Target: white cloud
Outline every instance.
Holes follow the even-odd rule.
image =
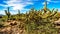
[[[50,2],[52,0],[46,0]]]
[[[4,14],[5,16],[5,14],[4,10],[0,10],[0,14]]]
[[[1,6],[2,6],[5,7],[3,6],[7,7],[7,5],[1,4],[0,5]]]
[[[29,1],[40,1],[38,0],[26,0]]]
[[[3,6],[4,8],[3,10],[0,10],[0,14],[5,14],[4,10],[6,10],[7,9],[7,7],[10,7],[11,8],[10,10],[14,10],[9,12],[11,12],[11,14],[16,14],[17,12],[16,11],[19,9],[23,13],[22,11],[26,12],[25,11],[28,11],[29,9],[23,8],[26,7],[27,5],[33,5],[34,3],[33,2],[23,1],[23,0],[8,0],[8,1],[2,1],[7,4],[6,5],[5,4],[0,4],[0,6]],[[32,1],[32,0],[29,1]],[[14,12],[15,11],[15,12]]]
[[[18,9],[22,10],[24,6],[20,4],[21,5],[17,4],[13,6],[13,10],[18,10]]]
[[[60,8],[58,8],[59,13],[60,12]]]
[[[44,5],[45,3],[46,2],[41,3]],[[46,3],[49,4],[49,2]]]
[[[33,5],[33,2],[25,2],[27,1],[23,2],[22,0],[11,0],[7,1],[4,1],[7,5],[8,6],[13,8],[13,10],[18,10],[16,9],[25,10],[24,6],[25,7],[28,5]]]
[[[46,0],[48,5],[49,4],[51,3],[49,2],[58,3],[60,2],[60,1],[58,1]],[[44,2],[41,4],[44,5],[46,3]]]
[[[7,0],[9,1],[5,1],[3,2],[7,4],[6,5],[4,4],[0,4],[0,6],[3,6],[5,8],[2,10],[0,10],[0,14],[5,14],[4,10],[8,9],[6,8],[8,7],[12,8],[10,10],[14,10],[12,11],[10,11],[12,15],[13,14],[16,14],[18,12],[13,12],[16,11],[19,9],[23,14],[22,10],[23,12],[24,10],[24,12],[30,9],[23,8],[26,7],[28,5],[33,5],[35,3],[26,1],[20,0]],[[31,1],[32,1],[33,0],[31,0]]]
[[[55,0],[57,1],[47,0],[45,1],[50,2],[56,3],[60,2],[60,1]]]
[[[47,2],[48,5],[50,1],[51,3],[51,0],[46,0]],[[41,4],[44,5],[46,3],[44,2]]]
[[[60,1],[50,1],[54,3],[59,3]]]

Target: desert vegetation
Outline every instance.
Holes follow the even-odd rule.
[[[60,11],[59,13],[57,8],[56,11],[54,8],[51,10],[46,7],[46,3],[44,7],[44,8],[40,10],[36,10],[33,8],[32,8],[27,12],[25,14],[23,13],[24,14],[20,13],[20,10],[18,10],[18,14],[14,15],[11,15],[10,11],[9,10],[9,6],[7,10],[5,10],[6,15],[2,16],[0,16],[0,34],[58,34],[59,32],[59,28],[55,28],[56,25],[53,23],[58,20],[59,20],[60,16]]]

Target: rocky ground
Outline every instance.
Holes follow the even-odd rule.
[[[24,34],[25,30],[24,28],[19,28],[22,27],[24,26],[18,24],[23,24],[18,22],[19,21],[10,21],[5,23],[5,27],[0,28],[0,34]],[[19,27],[19,26],[20,26],[21,27]]]
[[[7,21],[3,23],[5,23],[3,28],[2,26],[0,29],[0,34],[27,34],[25,30],[23,21],[19,21],[13,20],[15,21]],[[55,24],[59,22],[60,22],[59,20],[54,22],[56,23]],[[60,28],[58,33],[60,34]],[[57,28],[58,28],[58,27],[57,26]]]

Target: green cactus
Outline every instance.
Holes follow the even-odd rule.
[[[18,10],[18,16],[20,16],[20,10]]]
[[[43,8],[45,14],[47,11],[47,1],[45,1],[44,10]]]
[[[5,9],[5,13],[8,17],[8,19],[9,19],[11,15],[9,11],[9,6],[6,11]]]
[[[54,9],[54,7],[52,10],[53,13]]]

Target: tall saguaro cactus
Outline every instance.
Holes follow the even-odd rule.
[[[48,11],[47,10],[47,1],[45,1],[44,8],[44,12]]]
[[[9,7],[7,9],[9,10],[5,10],[5,12],[8,17],[9,20],[10,16]]]
[[[8,18],[10,18],[10,17],[9,6],[8,9]]]
[[[18,16],[20,16],[20,10],[18,10]]]

